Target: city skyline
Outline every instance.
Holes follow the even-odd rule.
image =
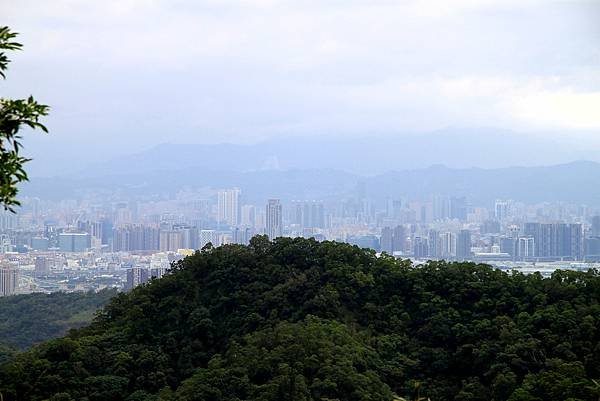
[[[0,212],[0,265],[4,270],[5,295],[33,291],[67,291],[109,288],[128,289],[166,273],[171,263],[209,245],[246,244],[256,235],[265,235],[272,240],[282,236],[313,238],[319,241],[345,242],[418,263],[428,260],[471,261],[490,264],[498,268],[529,273],[536,269],[548,274],[556,269],[586,269],[600,266],[600,205],[554,202],[530,204],[508,199],[498,199],[482,205],[464,196],[440,196],[418,199],[405,196],[378,201],[372,198],[367,188],[358,185],[349,197],[330,200],[311,199],[284,201],[270,197],[261,204],[250,203],[240,188],[221,187],[208,194],[189,192],[170,200],[119,200],[97,204],[89,200],[52,201],[28,197],[17,214]]]

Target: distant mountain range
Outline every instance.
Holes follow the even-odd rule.
[[[144,143],[137,146],[128,144],[125,133],[123,143],[81,149],[76,145],[65,147],[53,142],[47,143],[44,149],[31,149],[34,160],[29,164],[30,177],[53,176],[86,177],[181,170],[187,168],[196,168],[205,171],[226,171],[245,172],[261,170],[320,169],[333,169],[360,175],[375,175],[397,170],[418,169],[440,164],[453,168],[498,168],[510,166],[534,166],[559,164],[579,160],[590,160],[600,162],[600,134],[582,133],[577,132],[556,134],[536,133],[523,134],[510,131],[486,128],[474,129],[455,128],[423,133],[372,134],[361,137],[336,135],[291,137],[283,136],[252,144],[163,144],[148,148]]]
[[[360,175],[382,174],[389,171],[422,168],[437,164],[455,168],[479,167],[484,168],[497,168],[511,166],[532,166],[558,164],[582,159],[600,161],[600,146],[595,153],[590,149],[584,151],[547,136],[531,136],[508,131],[484,129],[456,130],[448,129],[429,133],[389,136],[320,138],[312,137],[281,138],[250,145],[234,144],[163,144],[145,151],[111,159],[76,169],[72,165],[67,174],[82,177],[131,173],[143,173],[153,170],[178,170],[188,168],[197,168],[208,170],[245,172],[269,169],[332,169],[345,171]]]
[[[425,168],[399,170],[373,175],[361,175],[329,168],[297,169],[269,169],[249,171],[236,171],[220,166],[207,167],[199,153],[197,165],[191,164],[189,159],[182,157],[182,163],[167,164],[157,159],[153,166],[149,160],[141,155],[133,156],[129,160],[133,168],[114,171],[108,168],[106,173],[93,176],[85,176],[81,174],[50,178],[36,178],[23,187],[23,195],[57,199],[78,198],[90,193],[103,194],[103,199],[146,198],[153,195],[170,196],[184,189],[241,187],[246,202],[263,202],[270,197],[277,197],[284,200],[303,199],[315,199],[330,200],[355,196],[358,183],[365,186],[368,195],[373,199],[382,201],[393,197],[424,198],[431,196],[466,196],[476,204],[488,204],[499,198],[531,202],[554,201],[569,201],[600,206],[600,162],[580,161],[543,167],[477,168],[454,168],[438,165]],[[175,151],[172,158],[175,162],[179,156]],[[233,166],[240,161],[232,161]]]

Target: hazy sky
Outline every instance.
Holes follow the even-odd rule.
[[[160,143],[248,142],[289,135],[362,135],[433,130],[445,127],[495,127],[527,132],[576,130],[600,132],[600,1],[452,0],[430,1],[297,0],[293,1],[248,0],[235,1],[141,0],[0,0],[0,22],[19,32],[25,51],[14,55],[7,81],[0,84],[2,96],[34,96],[53,107],[47,122],[52,133],[49,137],[27,136],[26,145],[37,159],[57,158],[57,148],[78,163],[84,156],[93,159],[116,153],[128,153]]]

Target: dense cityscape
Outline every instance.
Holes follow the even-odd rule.
[[[160,278],[169,268],[171,263],[208,245],[245,244],[255,235],[266,235],[271,239],[282,236],[311,238],[349,243],[400,258],[410,258],[416,263],[439,259],[488,263],[501,269],[550,274],[557,268],[583,270],[595,267],[600,258],[600,209],[581,205],[549,202],[531,205],[509,200],[496,200],[492,205],[475,205],[466,197],[435,197],[421,201],[400,197],[381,202],[371,200],[360,182],[352,195],[337,202],[313,200],[283,201],[269,198],[262,204],[246,203],[242,189],[234,188],[197,192],[183,190],[173,199],[121,201],[97,204],[88,200],[47,201],[36,198],[26,198],[17,213],[3,212],[0,219],[0,295],[36,292],[96,290],[107,288],[129,289],[154,277]]]

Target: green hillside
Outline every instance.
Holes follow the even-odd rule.
[[[539,275],[509,275],[479,264],[433,262],[418,268],[389,257],[376,258],[373,252],[345,244],[283,237],[273,242],[255,236],[250,246],[230,245],[200,252],[177,263],[172,274],[114,298],[90,326],[35,347],[0,367],[0,390],[5,400],[151,400],[392,400],[396,395],[413,399],[416,391],[434,401],[519,400],[598,400],[600,387],[592,379],[600,378],[600,277],[597,273],[558,272],[546,280]]]
[[[88,325],[92,320],[96,311],[107,303],[116,294],[116,290],[105,290],[85,293],[81,292],[71,293],[58,292],[50,294],[38,293],[5,297],[0,297],[0,361],[6,358],[6,355],[15,351],[25,349],[35,344],[54,338],[64,336],[70,329]]]

